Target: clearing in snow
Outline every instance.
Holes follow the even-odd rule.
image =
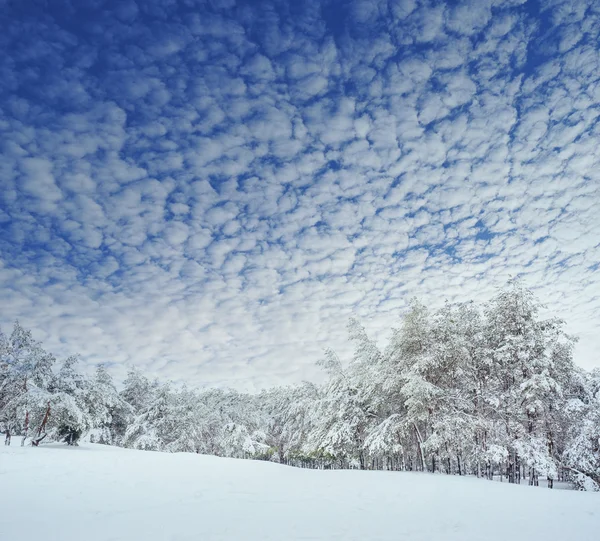
[[[0,447],[0,540],[5,541],[67,541],[75,538],[90,541],[317,541],[427,541],[554,541],[598,541],[600,537],[600,498],[598,494],[512,485],[478,479],[419,473],[303,470],[264,462],[229,459],[190,454],[168,454],[130,450],[90,444],[73,448],[51,445],[35,448],[18,446]]]

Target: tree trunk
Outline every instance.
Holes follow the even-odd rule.
[[[427,466],[422,446],[423,442],[421,434],[418,427],[415,422],[413,424],[417,438],[420,457],[422,466],[422,471],[427,471]]]
[[[24,426],[23,436],[21,442],[21,446],[24,447],[27,436],[29,427],[29,412],[27,408],[26,412]],[[25,378],[24,383],[24,392],[27,393],[27,378]]]
[[[21,442],[21,443],[22,448],[25,444],[26,439],[28,434],[29,424],[29,411],[26,411],[25,421],[23,434]]]
[[[32,446],[39,446],[39,444],[47,435],[45,432],[45,428],[49,418],[51,410],[50,402],[47,403],[47,409],[41,424],[38,429],[36,437],[32,441]],[[42,436],[42,432],[44,432],[43,434]]]
[[[553,435],[551,431],[548,431],[547,436],[548,446],[548,450],[550,457],[553,457],[554,453],[554,446]],[[547,478],[548,488],[552,489],[553,487],[553,478],[549,476],[547,476]]]
[[[513,450],[509,456],[509,461],[507,465],[508,482],[512,484],[516,483],[516,454]]]

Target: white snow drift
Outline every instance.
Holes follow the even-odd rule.
[[[374,541],[426,540],[453,541],[560,540],[597,541],[600,537],[600,499],[598,494],[511,485],[470,478],[419,473],[303,470],[264,462],[237,460],[190,454],[168,454],[138,451],[95,445],[70,448],[65,446],[23,447],[0,447],[0,540],[5,541],[64,541],[82,539],[89,541],[304,541],[315,540]]]

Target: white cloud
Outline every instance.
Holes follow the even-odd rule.
[[[53,208],[53,204],[62,199],[62,194],[55,181],[52,171],[52,164],[48,159],[42,158],[24,158],[21,162],[21,168],[23,172],[23,176],[20,183],[21,188],[25,194],[37,198],[43,202],[43,208],[49,209]]]
[[[510,276],[521,275],[580,338],[575,359],[585,367],[598,366],[596,332],[600,314],[598,267],[600,156],[597,151],[599,87],[598,13],[583,2],[554,2],[547,5],[551,27],[539,32],[534,19],[513,2],[462,2],[452,7],[419,1],[358,3],[342,15],[336,34],[321,18],[321,10],[301,3],[292,19],[278,2],[232,11],[226,6],[180,18],[172,5],[153,6],[162,19],[159,31],[134,2],[114,13],[98,14],[94,37],[70,51],[50,47],[54,39],[67,39],[62,30],[40,27],[20,46],[30,52],[38,82],[32,82],[10,62],[19,49],[3,56],[4,81],[26,90],[0,118],[4,159],[0,161],[0,297],[4,327],[17,317],[59,354],[81,351],[88,364],[109,360],[120,377],[128,364],[137,364],[159,376],[197,384],[231,385],[249,389],[321,376],[314,364],[326,344],[347,356],[346,319],[354,312],[383,344],[412,295],[436,306],[444,301],[485,300]],[[76,66],[48,72],[43,65]]]

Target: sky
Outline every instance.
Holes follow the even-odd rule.
[[[328,345],[347,358],[346,321],[354,314],[383,347],[413,296],[434,308],[446,302],[487,301],[509,278],[519,276],[579,339],[574,360],[585,369],[600,365],[600,3],[596,0],[484,0],[438,2],[411,0],[136,0],[0,0],[0,324],[6,333],[16,318],[57,355],[80,353],[86,369],[106,362],[117,379],[136,365],[152,376],[200,386],[227,386],[250,391],[322,377],[316,362]]]

